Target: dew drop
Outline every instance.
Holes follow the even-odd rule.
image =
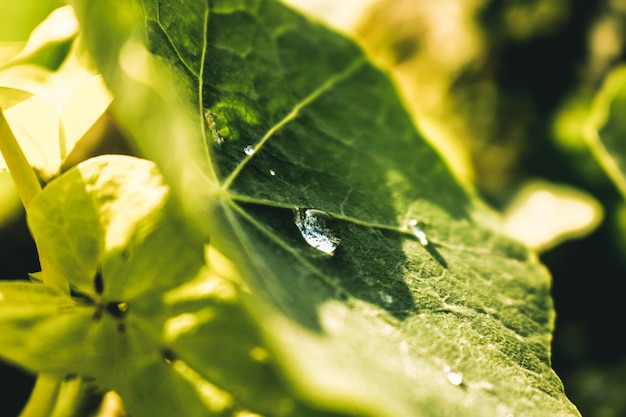
[[[393,297],[390,295],[386,293],[381,291],[382,292],[379,292],[380,297],[384,304],[385,303],[387,305],[391,305],[393,302]]]
[[[315,209],[299,209],[295,211],[294,221],[305,241],[312,247],[328,255],[333,255],[340,242],[340,240],[330,228],[328,224],[332,221],[332,217],[327,213],[323,211]]]
[[[446,378],[450,384],[457,386],[461,385],[463,382],[463,376],[461,373],[453,371],[452,370],[450,366],[445,366],[444,368],[444,372],[446,376]]]
[[[244,150],[245,154],[250,156],[254,154],[255,152],[255,148],[251,145],[249,145],[244,148]]]
[[[415,219],[411,219],[409,222],[409,229],[418,240],[422,246],[428,246],[429,242],[425,232],[422,228],[424,226],[422,222],[420,222]]]
[[[276,175],[276,171],[273,169],[271,169],[268,171],[271,176],[275,176]]]
[[[204,115],[205,119],[213,137],[214,141],[218,144],[222,144],[224,141],[223,137],[220,133],[217,128],[217,125],[214,119],[213,114],[210,109],[204,109]]]

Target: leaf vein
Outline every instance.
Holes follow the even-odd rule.
[[[157,2],[156,5],[157,23],[162,32],[178,58],[183,65],[184,68],[193,76],[200,79],[201,75],[196,72],[186,60],[185,60],[172,39],[169,35],[168,32],[161,21],[160,6],[160,2]],[[206,36],[204,42],[206,44]]]
[[[298,116],[301,110],[311,103],[321,95],[329,90],[335,85],[352,75],[361,67],[366,63],[366,59],[363,57],[356,60],[342,71],[329,78],[321,85],[294,106],[292,110],[281,120],[269,129],[254,148],[255,153],[246,156],[224,181],[222,187],[225,191],[229,188],[237,176],[254,156],[275,133]]]

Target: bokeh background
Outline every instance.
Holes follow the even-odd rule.
[[[504,230],[535,248],[553,277],[553,294],[557,315],[553,344],[553,367],[564,382],[565,392],[585,417],[626,417],[626,349],[623,343],[624,295],[622,288],[626,275],[626,202],[591,152],[584,135],[594,98],[610,71],[626,61],[626,0],[342,0],[289,0],[293,4],[357,38],[376,61],[395,78],[409,110],[414,113],[419,127],[446,159],[458,178],[502,214]],[[0,173],[0,279],[24,279],[39,268],[36,251],[27,228],[18,196],[7,173]],[[63,1],[0,0],[0,63],[20,49],[33,28]],[[17,416],[34,382],[34,377],[10,366],[0,365],[0,394],[0,415]],[[96,126],[91,145],[82,148],[76,160],[103,152],[128,152],[123,140],[111,119],[104,116]]]

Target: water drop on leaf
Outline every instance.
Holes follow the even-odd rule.
[[[244,148],[244,150],[245,154],[250,156],[254,154],[255,152],[255,148],[251,145],[249,145]]]
[[[381,291],[382,292],[379,292],[380,297],[384,304],[389,305],[393,303],[393,297],[390,295],[386,293]]]
[[[421,245],[426,247],[429,243],[428,239],[426,235],[426,234],[422,228],[424,224],[414,219],[409,220],[409,229],[418,240]]]
[[[205,119],[213,137],[214,141],[218,144],[222,144],[224,141],[223,137],[220,131],[218,131],[217,125],[215,121],[213,113],[208,109],[204,109],[204,115]]]
[[[328,255],[333,255],[340,242],[340,240],[331,229],[329,224],[333,218],[327,213],[323,211],[315,209],[297,209],[295,213],[294,221],[305,241],[312,247]]]
[[[446,378],[450,384],[457,386],[461,385],[463,382],[463,376],[461,373],[452,371],[451,367],[449,366],[445,366],[444,369],[444,373],[446,374]]]

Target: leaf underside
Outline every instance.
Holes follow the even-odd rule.
[[[72,284],[96,306],[122,300],[130,306],[124,332],[119,332],[119,318],[104,314],[102,320],[85,328],[85,318],[66,320],[81,335],[116,348],[104,351],[88,348],[80,365],[116,388],[132,409],[155,397],[154,407],[139,411],[158,414],[173,389],[179,404],[203,402],[199,396],[170,362],[169,351],[203,378],[229,393],[222,393],[223,404],[240,404],[268,415],[284,415],[307,402],[336,411],[371,416],[580,415],[564,396],[562,384],[549,365],[553,315],[549,276],[526,249],[493,231],[490,212],[458,185],[438,155],[426,143],[403,108],[392,83],[353,42],[275,1],[138,2],[136,17],[126,7],[102,0],[74,1],[89,48],[115,96],[117,113],[147,157],[154,159],[186,210],[183,216],[165,203],[165,188],[151,183],[155,175],[148,175],[146,189],[159,189],[163,195],[146,208],[129,184],[127,200],[115,197],[133,174],[132,164],[112,179],[116,187],[89,186],[79,192],[52,189],[47,194],[57,206],[82,207],[95,197],[97,210],[82,210],[79,216],[99,231],[97,240],[85,233],[53,230],[41,242],[63,235],[89,256],[69,254],[77,262],[57,262],[58,272],[74,278]],[[187,224],[189,220],[237,267],[240,284],[250,289],[241,300],[214,307],[215,295],[169,302],[166,295],[203,275],[202,241]],[[315,233],[337,245],[330,255],[311,246],[296,219],[309,208],[320,215],[311,224],[323,223]],[[105,159],[88,165],[89,176],[58,182],[58,187],[107,183]],[[173,337],[167,332],[171,319],[190,314],[194,338]],[[222,362],[207,355],[206,344],[214,340],[216,319],[231,336],[214,346]],[[267,348],[273,366],[254,360],[248,352]],[[66,210],[52,222],[67,228],[77,222]],[[105,291],[98,295],[91,284],[100,264]],[[129,51],[140,57],[144,70],[128,65]],[[34,234],[49,212],[30,220]],[[141,226],[129,235],[124,215]],[[53,242],[47,249],[53,259],[62,259]],[[288,394],[273,369],[289,382]],[[215,319],[201,322],[207,308]],[[131,214],[133,206],[144,207],[144,213]],[[116,200],[115,210],[99,204]],[[137,26],[145,37],[136,40]],[[243,303],[247,313],[235,308]],[[246,380],[244,374],[261,376]]]

